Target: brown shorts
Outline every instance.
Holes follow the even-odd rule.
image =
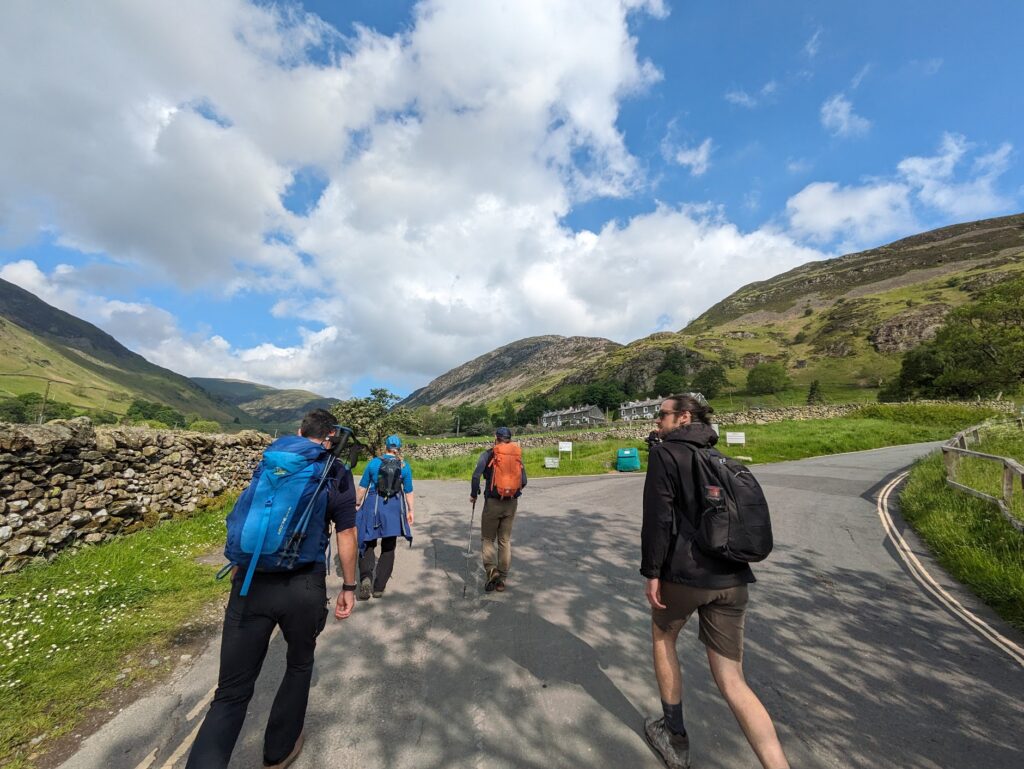
[[[670,582],[661,581],[661,601],[667,608],[652,610],[652,620],[661,630],[679,632],[696,609],[699,616],[699,639],[708,647],[728,658],[737,661],[742,661],[745,614],[748,598],[747,585],[718,589],[697,588]]]

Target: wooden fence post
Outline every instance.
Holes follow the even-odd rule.
[[[956,475],[957,461],[958,457],[956,453],[951,451],[943,451],[943,457],[946,470],[946,475],[948,480],[956,481]]]

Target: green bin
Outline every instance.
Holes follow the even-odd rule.
[[[640,462],[639,453],[636,448],[621,448],[617,450],[616,470],[621,472],[632,471],[639,471],[641,467]]]

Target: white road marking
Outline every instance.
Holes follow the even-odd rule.
[[[937,600],[950,611],[995,646],[1006,653],[1024,668],[1024,649],[1000,633],[967,609],[942,587],[938,584],[921,563],[902,536],[897,530],[889,512],[888,500],[893,490],[908,476],[910,472],[904,472],[892,480],[879,494],[877,505],[877,511],[886,532],[904,563],[917,581]]]
[[[135,769],[148,769],[152,765],[156,758],[158,751],[156,748],[151,753],[146,756],[136,767]]]

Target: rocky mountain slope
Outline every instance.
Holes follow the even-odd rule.
[[[325,397],[305,390],[293,389],[282,390],[269,386],[241,380],[193,377],[192,380],[208,392],[241,409],[251,416],[266,423],[298,423],[308,411],[318,408],[330,409],[339,399]]]
[[[563,354],[557,371],[544,369],[539,381],[529,375],[516,377],[507,367],[486,366],[491,357],[534,340],[515,342],[445,374],[409,398],[415,404],[478,402],[504,396],[518,401],[531,392],[551,391],[564,384],[583,384],[602,379],[615,381],[631,393],[649,390],[668,351],[674,348],[683,355],[688,376],[711,362],[723,364],[734,389],[742,390],[748,370],[759,362],[778,361],[785,365],[798,389],[817,379],[833,397],[869,398],[872,390],[898,371],[902,354],[933,336],[950,310],[981,296],[990,286],[1024,275],[1024,213],[951,226],[909,237],[881,247],[828,260],[811,262],[765,281],[749,284],[717,303],[679,332],[660,332],[624,345],[589,348],[576,359]]]
[[[598,360],[622,346],[607,339],[588,337],[566,337],[550,335],[526,338],[491,351],[451,370],[409,395],[400,405],[412,407],[423,405],[455,405],[465,402],[480,403],[499,399],[511,394],[520,395],[554,386],[581,367]]]
[[[113,337],[91,324],[45,303],[34,295],[6,281],[0,280],[0,391],[15,395],[27,392],[43,393],[49,381],[48,397],[86,408],[98,408],[122,415],[135,397],[167,404],[186,414],[192,413],[228,425],[253,424],[253,418],[238,408],[213,396],[185,377],[153,364],[120,344]]]

